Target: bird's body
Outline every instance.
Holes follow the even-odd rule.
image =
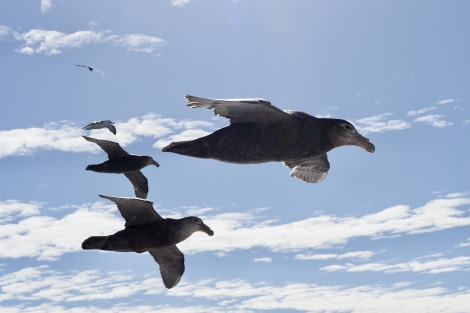
[[[114,158],[113,157],[106,161],[102,163],[93,165],[88,165],[86,170],[91,170],[96,172],[105,173],[114,173],[118,174],[121,173],[123,174],[140,170],[144,167],[151,164],[148,156],[129,155],[124,157]]]
[[[145,199],[148,193],[148,179],[142,174],[141,169],[149,165],[154,165],[159,167],[159,164],[149,156],[142,156],[130,154],[120,147],[119,143],[83,136],[88,141],[98,144],[108,155],[108,160],[99,164],[88,165],[85,169],[102,173],[109,173],[124,174],[132,184],[134,188],[135,194],[137,197]]]
[[[103,76],[106,76],[105,73],[104,73],[96,68],[91,66],[86,65],[74,64],[75,66],[87,68],[90,72],[94,71],[98,73]]]
[[[81,129],[87,130],[107,128],[115,135],[116,133],[116,128],[113,124],[115,123],[109,120],[104,120],[102,121],[95,121],[91,123],[90,123]]]
[[[100,197],[108,199],[116,203],[121,214],[125,220],[125,229],[108,236],[91,236],[82,243],[82,248],[87,250],[91,249],[95,249],[120,252],[136,252],[138,253],[149,252],[159,265],[163,281],[167,288],[172,288],[178,283],[185,270],[183,253],[176,246],[176,244],[188,238],[193,232],[200,231],[205,232],[211,237],[214,233],[208,226],[204,224],[200,218],[192,216],[179,219],[164,219],[154,210],[151,201],[134,198],[123,198],[106,196],[100,195]]]
[[[168,218],[159,221],[143,225],[128,227],[109,236],[94,236],[87,239],[85,246],[89,245],[97,247],[101,250],[106,250],[120,252],[134,252],[141,253],[149,250],[161,248],[176,244],[186,239],[183,237],[177,237],[174,235],[177,229],[179,229],[182,221]]]
[[[214,110],[216,114],[229,118],[231,124],[209,135],[190,141],[174,142],[162,149],[166,151],[201,158],[210,158],[226,162],[244,164],[282,161],[289,167],[295,169],[290,174],[308,182],[319,182],[325,178],[329,168],[329,164],[326,153],[332,149],[344,145],[354,145],[359,146],[370,152],[374,152],[375,148],[368,139],[360,135],[350,123],[339,119],[317,118],[299,111],[283,111],[271,105],[268,101],[261,99],[236,99],[230,100],[201,98],[185,95],[191,107],[206,107]]]
[[[285,125],[250,123],[231,124],[231,125],[218,130],[211,134],[191,141],[177,142],[168,146],[164,151],[169,151],[195,157],[216,159],[225,162],[242,164],[289,161],[312,156],[318,156],[332,149],[330,145],[323,145],[328,142],[324,136],[317,136],[316,130],[306,124],[289,123]],[[302,150],[297,149],[298,145],[304,143]]]

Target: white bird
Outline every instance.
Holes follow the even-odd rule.
[[[102,121],[95,121],[89,124],[82,128],[82,129],[87,130],[96,129],[107,128],[114,134],[116,134],[116,129],[113,122],[109,120],[104,120]]]
[[[76,66],[88,68],[89,71],[95,71],[103,76],[107,76],[104,73],[96,68],[89,66],[85,65],[73,64]]]

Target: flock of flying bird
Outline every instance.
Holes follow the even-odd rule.
[[[341,119],[317,118],[299,111],[283,111],[271,105],[269,101],[262,99],[210,99],[185,95],[189,107],[213,109],[215,114],[228,118],[231,124],[211,134],[191,141],[173,142],[161,150],[201,158],[208,158],[232,163],[245,164],[278,161],[293,169],[291,175],[310,183],[317,183],[325,179],[330,167],[326,153],[334,148],[345,145],[353,145],[361,147],[372,154],[375,150],[374,145],[366,138],[359,134],[351,123]],[[83,136],[86,140],[97,144],[108,154],[108,160],[100,164],[88,165],[86,169],[103,173],[123,173],[129,180],[133,186],[136,198],[115,197],[100,195],[116,204],[125,221],[125,228],[110,236],[91,236],[82,243],[82,249],[96,249],[123,252],[149,253],[159,265],[163,283],[168,288],[172,288],[179,282],[185,270],[183,254],[175,245],[186,239],[194,232],[201,231],[212,237],[214,233],[199,217],[191,216],[180,219],[162,218],[154,209],[151,201],[146,200],[148,189],[148,179],[142,174],[141,169],[149,165],[160,166],[152,157],[129,154],[119,144],[115,142]],[[113,122],[106,120],[92,123],[82,128],[86,130],[106,128],[116,135],[116,129]],[[97,70],[88,66],[90,71]]]

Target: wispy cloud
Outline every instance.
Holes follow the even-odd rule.
[[[273,260],[269,257],[263,257],[261,258],[256,258],[252,261],[254,262],[258,262],[271,263],[272,261]]]
[[[432,107],[428,107],[418,110],[414,110],[410,111],[405,115],[410,116],[420,115],[430,111],[436,110],[438,108],[435,106],[430,106]]]
[[[2,25],[0,25],[0,40],[9,36],[12,32],[10,28]]]
[[[100,151],[100,149],[95,145],[85,141],[81,136],[89,133],[80,129],[82,126],[70,121],[46,123],[43,127],[37,127],[21,129],[3,130],[0,131],[0,158],[15,155],[28,155],[40,150],[55,150],[71,152]],[[171,141],[177,140],[193,139],[208,133],[202,129],[212,126],[211,122],[185,120],[179,121],[154,114],[148,114],[141,117],[136,117],[123,122],[115,122],[118,129],[117,135],[113,136],[107,129],[103,130],[93,130],[90,134],[99,133],[101,138],[114,141],[118,141],[120,145],[125,146],[137,140],[141,137],[161,138],[155,143],[154,147],[160,148]]]
[[[440,114],[430,114],[432,115],[428,115],[420,117],[414,119],[413,122],[418,123],[422,123],[430,125],[434,127],[442,128],[448,126],[453,125],[453,122],[449,121],[443,119],[444,115]]]
[[[77,272],[64,272],[53,270],[44,265],[37,267],[29,267],[0,276],[0,285],[2,289],[0,303],[15,299],[22,300],[22,304],[0,308],[6,312],[52,312],[65,313],[78,312],[81,308],[89,312],[106,313],[125,312],[143,312],[174,313],[193,312],[197,313],[208,312],[219,313],[223,312],[238,313],[279,310],[310,312],[377,312],[390,313],[401,312],[405,308],[416,313],[449,312],[447,313],[467,312],[470,295],[468,287],[453,290],[438,286],[415,286],[408,282],[399,282],[392,284],[358,285],[353,287],[337,285],[324,285],[309,283],[289,283],[280,285],[264,282],[250,282],[243,280],[217,280],[209,279],[197,282],[183,281],[175,288],[167,291],[154,286],[162,285],[158,277],[139,276],[126,272],[107,272],[92,270]],[[160,296],[173,297],[179,302],[171,307],[157,304],[152,306],[150,300]],[[104,308],[88,302],[94,300],[110,300],[118,303]],[[140,295],[141,300],[135,300],[135,295]],[[195,304],[204,301],[204,306]],[[41,301],[41,305],[36,305],[36,301]],[[192,301],[182,301],[188,298]]]
[[[306,254],[296,254],[293,258],[300,260],[318,260],[341,259],[368,259],[372,257],[375,253],[371,251],[355,251],[353,252],[349,252],[341,254]]]
[[[43,14],[46,13],[52,8],[54,0],[40,0],[40,7],[41,11]],[[178,7],[183,7],[190,3],[191,0],[171,0],[171,5]]]
[[[356,126],[360,132],[364,134],[382,132],[397,130],[401,130],[406,129],[410,127],[409,123],[403,120],[397,119],[389,119],[390,116],[394,114],[391,113],[385,113],[377,115],[356,120]]]
[[[53,2],[52,0],[41,0],[40,4],[40,8],[42,13],[46,13],[51,9]]]
[[[179,7],[183,7],[187,4],[190,3],[191,0],[171,0],[171,4],[174,6]]]
[[[446,104],[452,103],[456,101],[452,98],[448,98],[450,99],[444,99],[437,102],[437,103],[441,105]]]
[[[108,43],[124,47],[129,51],[135,51],[145,53],[153,53],[167,43],[165,40],[157,37],[140,34],[115,34],[110,30],[97,31],[89,30],[82,30],[70,33],[65,33],[55,30],[32,29],[24,33],[10,32],[4,35],[12,34],[14,39],[22,43],[20,48],[14,50],[19,53],[31,55],[36,54],[44,54],[50,56],[60,54],[67,49],[80,48],[88,45],[97,44],[104,44]]]
[[[110,41],[125,48],[129,51],[134,51],[138,52],[149,53],[149,54],[154,52],[166,44],[166,41],[160,38],[141,34],[132,34],[128,35],[112,35],[106,38],[106,41]]]
[[[359,265],[354,265],[350,263],[342,265],[335,264],[323,267],[321,270],[331,272],[335,271],[360,272],[370,271],[377,272],[395,273],[400,272],[423,272],[433,274],[454,271],[470,271],[470,257],[463,256],[452,258],[448,258],[440,257],[422,261],[421,258],[411,260],[411,261],[392,264],[389,263],[379,262],[368,263]]]

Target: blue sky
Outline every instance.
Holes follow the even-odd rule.
[[[470,312],[470,233],[470,117],[469,110],[470,62],[470,4],[466,1],[192,1],[100,1],[40,0],[0,2],[0,87],[0,190],[0,312],[197,312]],[[325,181],[311,185],[289,176],[290,170],[282,164],[236,165],[160,152],[171,141],[200,137],[228,124],[226,119],[215,117],[211,111],[185,107],[184,93],[211,98],[265,98],[281,109],[300,110],[316,116],[348,119],[377,146],[374,155],[356,147],[341,147],[327,153],[332,167]],[[198,232],[178,246],[186,255],[186,270],[180,283],[169,291],[162,284],[157,265],[149,255],[80,250],[80,243],[89,236],[112,234],[125,224],[114,205],[99,198],[98,194],[129,197],[134,193],[125,176],[84,171],[87,165],[102,162],[107,156],[95,145],[84,140],[82,135],[117,141],[130,153],[153,156],[162,166],[142,169],[149,181],[148,198],[163,217],[200,216],[215,232],[213,238]],[[106,130],[83,131],[80,127],[102,118],[116,121],[117,136]],[[106,73],[106,77],[72,65],[89,64]]]

